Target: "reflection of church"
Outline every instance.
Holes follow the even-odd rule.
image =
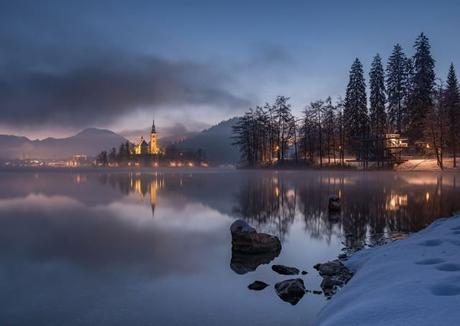
[[[142,198],[146,198],[148,194],[149,201],[152,211],[152,215],[154,215],[155,210],[157,203],[157,199],[158,191],[164,187],[164,180],[161,178],[154,177],[154,179],[147,178],[139,176],[135,176],[131,174],[130,177],[130,187],[135,193],[139,194]]]
[[[132,154],[139,155],[156,155],[160,153],[160,150],[158,146],[157,139],[157,134],[154,121],[153,120],[150,136],[150,141],[148,144],[142,136],[139,142],[140,143],[135,144],[132,151]]]

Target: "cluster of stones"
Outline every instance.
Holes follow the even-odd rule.
[[[321,287],[326,297],[331,297],[336,292],[338,287],[342,287],[352,278],[353,274],[342,262],[338,260],[334,260],[326,263],[320,264],[315,265],[314,267],[319,273],[323,280],[321,284]]]
[[[244,274],[250,271],[254,271],[260,264],[267,264],[280,254],[281,250],[281,243],[277,237],[267,234],[258,232],[242,220],[237,220],[231,225],[230,229],[232,237],[232,259],[230,265],[232,269],[239,274]],[[306,290],[303,279],[298,278],[280,281],[274,285],[277,295],[284,301],[294,305],[298,303],[306,293],[321,294],[321,291],[312,291]],[[308,273],[305,271],[301,271],[294,267],[290,267],[282,265],[273,265],[272,270],[282,275],[297,275],[301,272],[303,276]],[[261,281],[256,281],[247,286],[250,290],[261,291],[270,285]]]

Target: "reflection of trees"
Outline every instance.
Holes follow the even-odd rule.
[[[236,199],[237,205],[234,209],[234,214],[243,218],[251,224],[270,233],[278,235],[282,240],[287,232],[289,226],[294,220],[295,215],[296,193],[295,188],[291,188],[287,183],[281,181],[277,176],[263,177],[261,178],[254,175],[246,179],[242,185],[240,190],[236,195]]]
[[[460,209],[459,192],[454,175],[440,175],[432,182],[411,184],[396,173],[375,173],[363,174],[323,174],[317,173],[307,174],[294,178],[289,175],[253,175],[244,182],[236,196],[235,214],[261,229],[276,234],[283,239],[298,213],[305,223],[305,229],[312,238],[330,240],[339,230],[347,246],[356,247],[379,242],[395,233],[406,233],[420,230],[438,217],[447,216]],[[328,213],[328,196],[336,193],[341,198],[342,210],[337,216]],[[423,174],[418,178],[424,178]]]

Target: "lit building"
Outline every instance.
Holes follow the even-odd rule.
[[[157,139],[157,135],[154,121],[153,120],[150,136],[150,143],[147,143],[143,137],[141,137],[139,143],[135,144],[133,148],[133,154],[138,155],[156,155],[160,153],[160,150],[158,146]]]

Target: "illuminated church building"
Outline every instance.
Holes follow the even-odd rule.
[[[142,136],[139,143],[134,145],[133,152],[133,154],[138,155],[156,155],[160,153],[160,150],[158,146],[157,139],[157,135],[154,121],[153,120],[150,136],[150,141],[148,144]]]

